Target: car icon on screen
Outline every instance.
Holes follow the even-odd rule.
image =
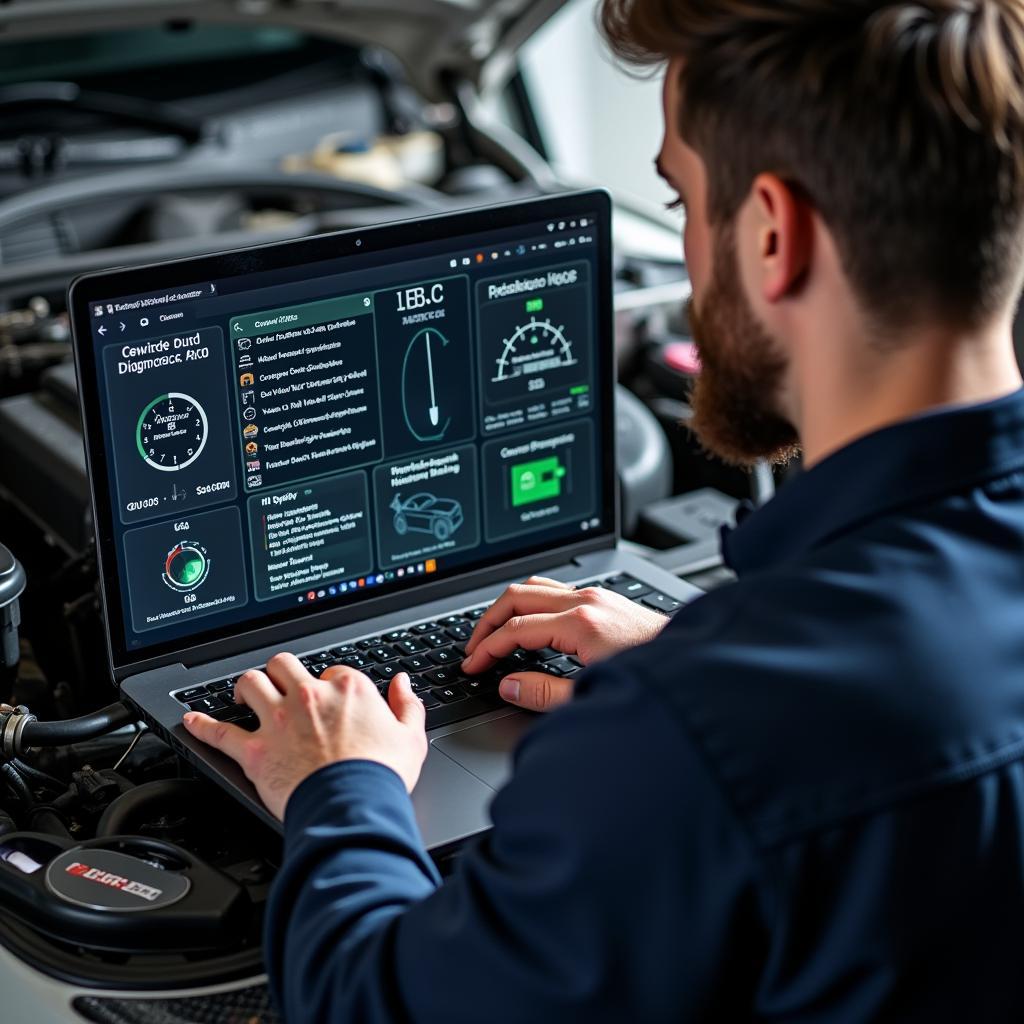
[[[455,533],[464,522],[464,517],[461,503],[453,499],[439,498],[427,492],[419,492],[404,501],[399,493],[389,505],[394,513],[393,525],[397,534],[404,535],[409,532],[418,532],[430,534],[440,541],[445,541]]]

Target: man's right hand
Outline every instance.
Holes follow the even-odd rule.
[[[479,620],[467,645],[463,669],[470,674],[482,673],[518,648],[537,650],[550,647],[576,657],[586,665],[654,639],[669,621],[660,613],[640,607],[627,598],[603,588],[591,587],[578,590],[567,584],[541,577],[532,577],[523,584],[511,585]],[[501,683],[501,694],[505,699],[526,709],[545,711],[566,702],[572,697],[572,680],[537,672],[514,672]]]

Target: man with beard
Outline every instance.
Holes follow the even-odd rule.
[[[422,714],[404,679],[393,684],[388,708],[359,674],[342,671],[316,683],[287,655],[237,684],[263,723],[254,737],[190,714],[187,727],[241,761],[270,807],[285,816],[286,856],[267,919],[271,981],[290,1021],[532,1021],[1018,1021],[1024,1018],[1024,400],[1010,335],[1024,260],[1024,0],[923,0],[905,4],[842,0],[603,0],[604,29],[620,55],[666,66],[660,170],[686,206],[685,244],[703,372],[694,396],[696,428],[708,448],[737,463],[804,452],[805,471],[726,538],[725,553],[739,580],[683,608],[670,623],[598,588],[576,590],[539,578],[508,590],[482,618],[468,646],[467,672],[484,671],[515,647],[558,647],[590,665],[578,683],[526,673],[503,681],[505,699],[529,708],[562,707],[533,730],[518,752],[515,777],[493,803],[494,827],[442,885],[418,838],[408,797],[425,753]]]

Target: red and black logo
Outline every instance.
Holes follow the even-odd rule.
[[[151,902],[159,898],[163,894],[162,890],[111,872],[107,872],[80,862],[75,861],[66,866],[65,873],[88,880]]]

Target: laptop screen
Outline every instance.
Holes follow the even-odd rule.
[[[608,202],[603,193],[590,193],[228,254],[83,279],[73,289],[77,349],[114,664],[187,647],[289,619],[360,606],[378,596],[406,591],[614,529],[610,442],[611,348]]]

